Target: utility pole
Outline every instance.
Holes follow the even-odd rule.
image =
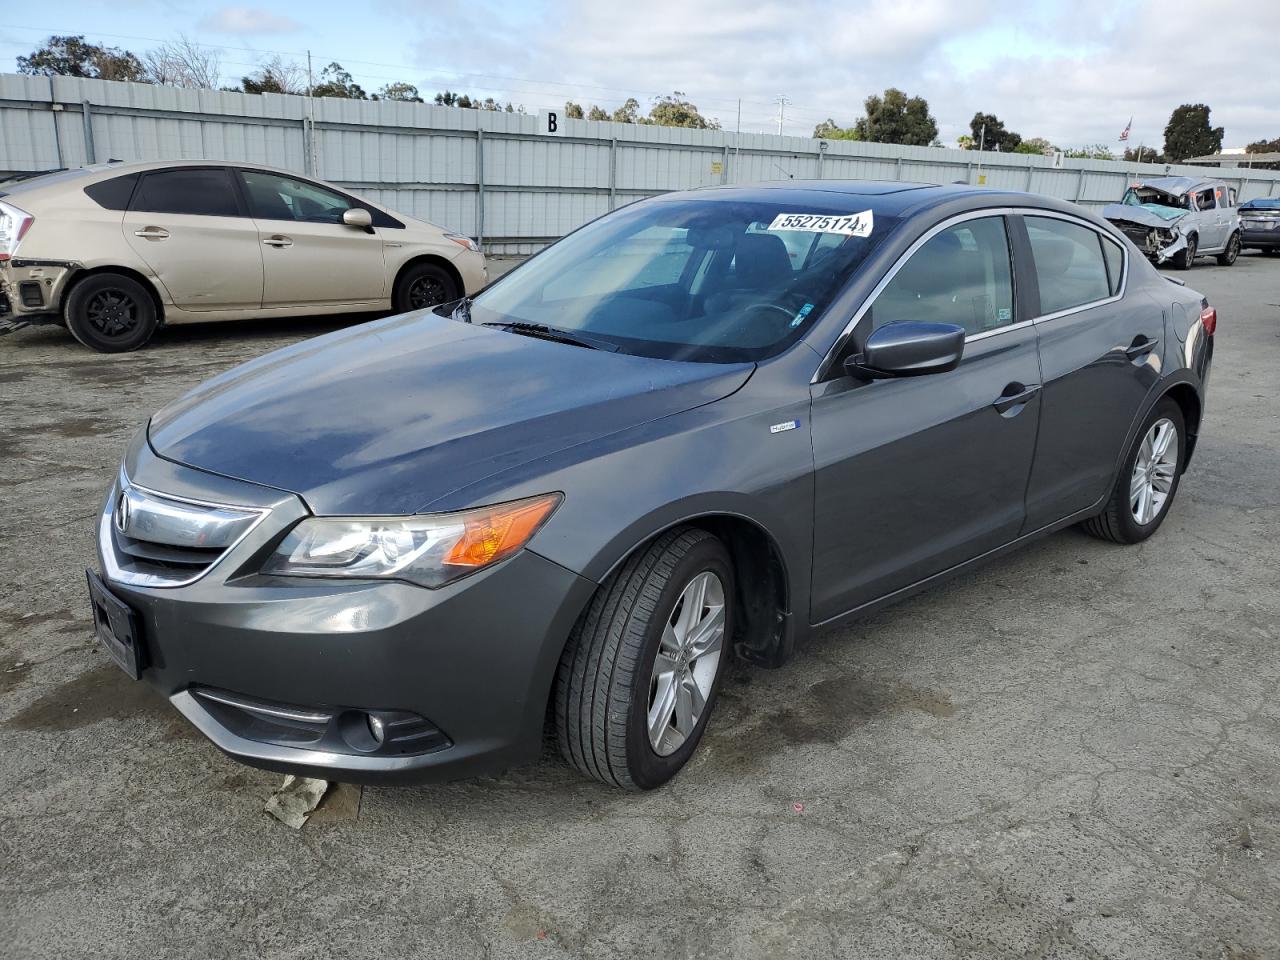
[[[314,109],[312,64],[311,51],[307,49],[307,74],[308,78],[307,95],[307,137],[304,145],[309,161],[309,173],[313,176],[319,176],[315,146],[315,130]]]
[[[785,106],[791,102],[785,95],[780,95],[774,99],[779,106],[778,121],[778,135],[782,135],[783,131]]]

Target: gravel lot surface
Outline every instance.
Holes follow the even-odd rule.
[[[1207,417],[1196,458],[1161,533],[1139,548],[1114,547],[1069,530],[893,609],[819,636],[781,670],[733,669],[699,757],[665,790],[626,796],[580,779],[552,756],[498,778],[416,789],[336,788],[300,832],[267,817],[262,805],[281,779],[226,760],[144,684],[133,684],[95,648],[84,590],[93,518],[128,437],[149,414],[202,379],[264,352],[350,321],[310,320],[172,329],[139,354],[92,355],[58,328],[31,328],[0,338],[0,459],[4,494],[0,569],[0,957],[515,957],[1199,958],[1257,960],[1280,958],[1280,259],[1248,255],[1229,270],[1205,261],[1184,277],[1218,304],[1220,322]]]

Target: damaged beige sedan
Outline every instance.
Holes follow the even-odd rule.
[[[267,167],[240,163],[186,161],[166,163],[115,163],[63,171],[0,184],[0,322],[11,326],[43,321],[62,322],[81,343],[101,352],[125,352],[145,345],[161,324],[386,310],[405,312],[449,302],[478,290],[486,281],[485,260],[474,240],[405,216],[331,185]]]
[[[1189,269],[1197,257],[1214,255],[1220,265],[1231,266],[1241,251],[1241,228],[1236,191],[1220,181],[1187,177],[1165,177],[1134,183],[1126,192],[1121,203],[1107,205],[1102,212],[1104,217],[1117,227],[1157,266],[1169,262],[1178,269]]]

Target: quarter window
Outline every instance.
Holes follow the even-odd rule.
[[[1003,217],[986,217],[962,222],[946,229],[931,238],[912,255],[878,296],[871,310],[873,328],[897,321],[927,321],[957,324],[973,335],[1009,325],[1014,322],[1013,288],[1009,242]]]
[[[1119,294],[1122,280],[1123,262],[1124,258],[1122,248],[1117,244],[1103,236],[1098,235],[1102,246],[1108,277],[1109,291],[1112,296]]]
[[[1044,217],[1025,217],[1025,223],[1033,254],[1039,287],[1041,316],[1050,314],[1109,298],[1119,287],[1113,288],[1109,278],[1099,234],[1090,228],[1069,221]]]
[[[132,201],[131,210],[138,211],[190,215],[230,217],[240,216],[237,201],[227,170],[221,168],[189,168],[146,173]]]

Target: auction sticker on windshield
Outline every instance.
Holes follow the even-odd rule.
[[[788,231],[796,231],[840,234],[857,237],[869,237],[873,228],[873,212],[869,210],[855,214],[847,215],[831,215],[788,213],[778,214],[766,230],[771,232]]]

